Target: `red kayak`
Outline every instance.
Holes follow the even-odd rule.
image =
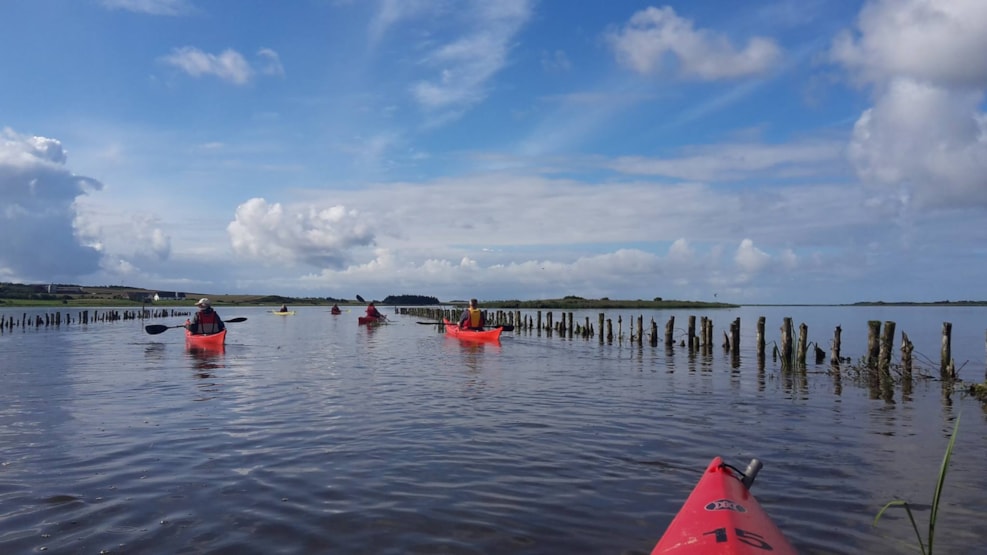
[[[451,322],[447,319],[443,319],[446,329],[446,334],[460,339],[478,341],[499,341],[500,335],[504,328],[500,327],[482,330],[464,329],[460,328],[456,323]]]
[[[358,316],[358,325],[371,325],[380,324],[386,322],[386,317]]]
[[[211,334],[193,334],[186,328],[186,347],[218,350],[224,348],[227,330],[223,330],[217,333]]]
[[[762,464],[754,458],[744,473],[724,463],[720,457],[715,457],[707,468],[697,484],[651,553],[653,555],[666,554],[763,555],[767,553],[788,555],[797,553],[748,489]]]

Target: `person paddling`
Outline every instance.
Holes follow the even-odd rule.
[[[377,310],[372,301],[368,306],[366,310],[366,316],[369,318],[379,319],[384,318],[384,315]]]
[[[186,326],[192,334],[212,334],[217,333],[225,329],[225,325],[216,311],[212,309],[210,300],[207,298],[202,298],[195,304],[199,309],[190,321]]]
[[[459,321],[459,327],[462,329],[472,329],[477,330],[482,329],[485,325],[485,314],[477,307],[478,301],[474,298],[469,301],[469,305],[463,312]]]

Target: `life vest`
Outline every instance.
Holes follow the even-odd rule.
[[[222,322],[217,313],[210,309],[208,310],[197,312],[197,329],[193,330],[193,333],[204,334],[208,334],[217,333],[223,329]]]
[[[467,327],[475,328],[479,328],[483,326],[482,319],[482,311],[478,308],[468,308],[469,314],[469,318],[467,323]]]

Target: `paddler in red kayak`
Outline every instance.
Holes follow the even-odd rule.
[[[474,298],[469,301],[469,305],[464,310],[459,321],[459,325],[460,329],[468,329],[481,330],[485,325],[485,316],[481,310],[477,307],[478,301]]]
[[[377,310],[372,301],[368,306],[366,310],[366,315],[368,318],[381,319],[385,316]]]
[[[199,309],[195,314],[191,322],[187,326],[191,333],[196,334],[212,334],[217,333],[225,329],[225,325],[222,320],[212,308],[209,298],[202,298],[195,304]]]

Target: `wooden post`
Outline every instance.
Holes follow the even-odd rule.
[[[830,361],[833,366],[839,366],[841,362],[841,326],[837,325],[835,329],[833,343],[832,341],[831,357]]]
[[[793,334],[792,319],[791,317],[784,317],[781,329],[781,349],[782,365],[783,369],[791,369],[792,359],[792,338]]]
[[[568,312],[568,328],[567,326],[568,333],[568,337],[572,339],[573,333],[573,314],[570,310],[570,312]]]
[[[672,315],[666,323],[665,330],[665,344],[666,348],[671,348],[674,343],[674,323],[675,317]]]
[[[694,314],[691,316],[689,316],[689,351],[690,353],[695,350],[696,344],[696,317]]]
[[[879,340],[880,334],[881,322],[879,321],[872,320],[868,322],[869,331],[868,336],[868,345],[867,366],[871,368],[876,368],[879,356],[880,348]]]
[[[612,320],[608,318],[606,321],[606,335],[607,343],[612,343],[613,339]]]
[[[914,348],[906,333],[902,332],[901,358],[902,364],[902,374],[904,380],[912,380],[912,353]]]
[[[940,367],[941,371],[941,377],[945,378],[949,377],[951,366],[951,322],[944,322],[942,326],[941,359],[941,363]]]
[[[756,348],[757,356],[761,359],[763,359],[765,355],[765,330],[766,318],[762,315],[758,320],[756,327]]]
[[[731,326],[731,348],[733,353],[739,353],[740,347],[740,330],[741,322],[738,316],[733,322]]]
[[[643,322],[643,315],[639,315],[637,320],[638,334],[637,339],[637,343],[639,346],[643,346],[643,337],[644,333]]]
[[[652,347],[656,347],[658,343],[657,331],[657,323],[652,317],[651,322],[651,331],[650,344]]]
[[[896,323],[892,321],[885,321],[881,341],[878,367],[883,372],[890,372],[890,366],[891,352],[893,348],[893,339],[896,326]]]
[[[807,353],[808,348],[807,329],[807,325],[804,323],[800,323],[799,330],[799,336],[797,344],[797,363],[798,367],[804,370],[806,369]]]
[[[599,338],[599,342],[602,344],[604,340],[604,326],[605,316],[602,312],[598,314],[598,321],[600,332]]]

